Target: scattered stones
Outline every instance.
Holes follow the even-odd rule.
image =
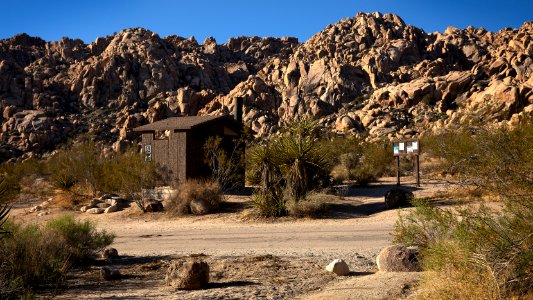
[[[38,206],[34,206],[30,208],[30,212],[37,212],[42,210],[44,208],[40,205],[36,205]]]
[[[121,274],[119,270],[120,269],[115,269],[108,267],[102,267],[100,270],[100,275],[101,279],[108,281],[112,280],[116,280],[121,278]]]
[[[119,258],[118,250],[110,247],[105,249],[102,254],[102,258],[107,259],[112,259]]]
[[[410,201],[412,200],[414,196],[412,192],[406,190],[401,188],[394,188],[390,190],[385,194],[385,203],[386,207],[390,209],[402,207],[406,207],[411,205]]]
[[[325,269],[330,272],[332,272],[340,276],[345,276],[349,274],[350,272],[349,267],[345,261],[340,259],[335,259],[328,265],[327,265]]]
[[[208,287],[209,279],[209,265],[205,262],[197,260],[182,262],[184,261],[173,262],[169,267],[165,279],[166,284],[178,289],[193,290],[204,289]]]
[[[49,214],[49,212],[47,211],[42,211],[38,213],[38,216],[41,217]]]
[[[408,247],[401,245],[393,245],[382,249],[376,259],[377,266],[380,271],[389,272],[416,272],[421,271],[421,267],[419,261],[419,250],[415,247]]]

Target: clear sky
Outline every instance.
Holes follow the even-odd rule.
[[[427,32],[444,31],[447,26],[463,28],[471,25],[497,31],[504,27],[518,28],[526,21],[533,21],[533,0],[463,0],[459,1],[453,0],[328,0],[322,1],[306,0],[194,0],[177,1],[165,0],[126,0],[122,1],[114,0],[57,1],[51,0],[1,0],[0,40],[23,32],[33,36],[38,36],[48,41],[57,40],[64,36],[81,39],[88,43],[94,41],[96,37],[109,35],[128,27],[143,27],[158,33],[161,37],[174,34],[186,37],[194,35],[200,43],[208,36],[213,36],[219,43],[226,43],[228,38],[242,35],[273,36],[296,36],[303,42],[327,25],[346,17],[352,17],[358,12],[373,12],[394,13],[403,18],[406,23],[422,28]]]

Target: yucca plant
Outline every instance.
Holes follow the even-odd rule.
[[[10,232],[6,230],[3,227],[6,222],[8,218],[9,210],[10,212],[11,207],[7,205],[4,205],[0,206],[0,237],[5,234],[7,234]]]
[[[309,119],[303,119],[290,124],[287,131],[278,141],[274,143],[274,152],[277,157],[277,161],[286,181],[286,187],[291,197],[297,201],[304,198],[310,190],[326,185],[329,180],[330,166],[327,152],[323,150],[318,141],[319,129],[317,123]]]

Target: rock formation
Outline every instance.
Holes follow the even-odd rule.
[[[370,138],[413,136],[429,130],[434,131],[482,122],[514,124],[533,111],[533,23],[527,22],[518,29],[504,29],[495,33],[472,27],[462,30],[450,27],[444,33],[428,33],[406,24],[396,15],[375,13],[361,14],[329,26],[302,44],[293,38],[236,37],[221,45],[211,37],[199,44],[194,37],[186,38],[175,36],[162,37],[142,28],[128,29],[85,45],[82,41],[64,38],[57,42],[46,42],[41,39],[22,34],[0,41],[0,161],[45,153],[56,148],[67,140],[88,133],[104,144],[117,150],[136,143],[139,138],[131,131],[134,127],[173,116],[205,114],[223,114],[232,111],[233,99],[238,96],[244,97],[244,120],[259,136],[267,136],[276,132],[280,126],[296,118],[312,115],[324,127],[332,131],[366,135]]]

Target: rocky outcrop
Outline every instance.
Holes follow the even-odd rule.
[[[230,38],[225,45],[209,37],[201,45],[194,37],[186,38],[175,36],[161,37],[150,31],[140,28],[128,29],[110,36],[99,38],[89,44],[66,38],[51,43],[23,34],[0,41],[0,162],[13,157],[26,157],[51,151],[68,139],[89,133],[115,151],[136,143],[138,136],[132,131],[134,127],[173,116],[207,114],[224,114],[232,111],[233,98],[244,97],[244,121],[260,136],[271,135],[287,122],[307,116],[317,119],[323,127],[332,131],[364,135],[370,138],[414,136],[429,130],[435,131],[477,123],[514,124],[533,111],[533,23],[529,22],[517,29],[506,29],[496,32],[470,27],[463,30],[451,27],[442,33],[428,33],[406,24],[396,15],[375,13],[361,14],[328,26],[303,44],[292,38],[272,38],[244,37]]]

